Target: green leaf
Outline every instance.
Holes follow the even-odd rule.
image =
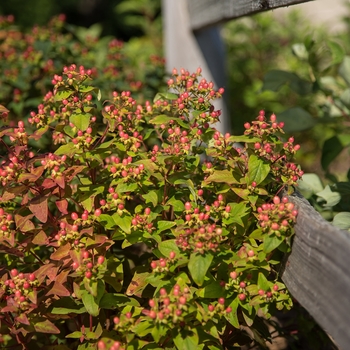
[[[118,213],[114,213],[112,216],[113,219],[116,225],[118,225],[125,233],[130,234],[131,232],[131,223],[132,219],[130,215],[124,214],[121,217]]]
[[[321,180],[317,174],[309,173],[303,175],[301,180],[298,183],[298,190],[302,192],[304,196],[304,197],[308,198],[312,196],[312,195],[322,191],[323,189],[323,185],[321,181]]]
[[[344,58],[345,53],[343,48],[341,45],[334,41],[330,41],[330,39],[327,43],[331,51],[332,57],[332,65],[340,63]]]
[[[144,320],[136,324],[135,325],[133,328],[133,332],[139,336],[139,337],[143,337],[150,333],[154,327],[154,322],[148,320]],[[156,346],[155,348],[157,348]]]
[[[75,147],[74,148],[72,143],[67,143],[69,144],[61,145],[55,152],[56,155],[66,155],[69,157],[71,157],[77,153],[79,153],[79,149],[78,151]]]
[[[248,183],[250,184],[255,181],[258,186],[265,178],[266,178],[269,173],[271,167],[267,164],[261,159],[260,159],[255,155],[251,155],[248,162]]]
[[[166,205],[170,205],[172,206],[174,211],[177,212],[183,212],[185,208],[184,205],[185,204],[181,201],[176,199],[175,196],[173,196],[167,201]]]
[[[341,212],[337,214],[336,214],[333,219],[333,225],[341,229],[345,230],[349,230],[350,228],[350,213],[348,212]]]
[[[117,187],[116,192],[120,193],[131,192],[135,191],[138,187],[137,183],[119,183]]]
[[[146,203],[152,203],[153,206],[156,207],[158,203],[158,196],[156,192],[155,191],[151,191],[141,196],[145,199]]]
[[[258,277],[258,288],[264,290],[264,291],[268,291],[270,287],[270,285],[267,279],[263,273],[261,272],[259,272]]]
[[[220,183],[233,184],[237,184],[240,182],[239,181],[235,179],[232,172],[228,170],[217,170],[207,178],[207,179],[203,181],[208,184],[209,183],[213,182]]]
[[[278,121],[285,123],[284,130],[289,133],[297,132],[309,129],[316,125],[316,121],[307,111],[300,107],[293,107],[282,112],[278,114]]]
[[[173,118],[170,117],[166,115],[159,115],[153,118],[149,121],[152,124],[166,124],[170,122]]]
[[[62,315],[71,314],[81,314],[86,312],[86,310],[84,306],[80,303],[80,305],[75,302],[71,297],[63,297],[53,302],[52,307],[52,308],[49,313]]]
[[[199,339],[197,332],[195,328],[193,328],[190,332],[186,330],[182,329],[178,332],[177,330],[173,339],[176,346],[178,350],[191,350],[198,349],[198,345]]]
[[[240,328],[240,325],[238,319],[237,310],[239,305],[239,301],[237,297],[230,303],[232,304],[228,305],[232,308],[232,311],[229,313],[225,313],[225,317],[229,323],[233,326],[238,329]]]
[[[339,67],[339,69],[338,71],[340,76],[344,79],[348,86],[350,86],[350,56],[345,56],[342,62]]]
[[[257,137],[253,137],[249,135],[231,135],[228,140],[229,142],[238,143],[251,143],[260,142],[261,140],[261,139]]]
[[[325,207],[332,207],[339,203],[340,199],[341,201],[341,196],[338,192],[332,191],[329,185],[328,185],[320,192],[316,193],[317,196],[323,199],[326,203],[322,205]]]
[[[33,322],[34,327],[35,331],[41,333],[56,334],[60,334],[60,331],[52,322],[47,319],[43,321],[41,321]]]
[[[67,335],[66,338],[74,339],[78,339],[82,337],[83,335],[81,331],[76,331],[74,332],[73,332]]]
[[[322,150],[321,163],[323,170],[327,170],[332,161],[342,152],[344,148],[350,145],[350,135],[346,134],[338,134],[328,139],[324,142]]]
[[[205,276],[210,266],[214,256],[209,253],[201,254],[196,253],[192,253],[188,264],[188,268],[191,275],[196,284],[200,286],[204,283]]]
[[[87,311],[90,315],[95,316],[95,317],[99,315],[99,303],[104,293],[105,289],[105,288],[104,284],[102,280],[98,280],[97,283],[97,291],[96,296],[93,296],[90,291],[88,291],[85,289],[81,289],[82,300],[85,307]]]
[[[177,244],[175,239],[171,239],[173,240],[168,240],[160,242],[158,246],[159,251],[163,254],[164,257],[169,257],[170,252],[172,252],[172,251],[178,254],[180,253],[180,251]]]
[[[345,89],[340,96],[340,98],[339,96],[341,102],[348,108],[350,108],[350,89],[348,88],[349,89]]]
[[[236,223],[243,227],[244,225],[242,218],[248,214],[250,209],[248,208],[246,203],[245,202],[242,202],[238,203],[228,203],[228,204],[231,208],[230,214],[228,218],[223,218],[223,223],[226,225],[233,224],[231,223]]]
[[[101,214],[99,218],[98,219],[101,224],[103,224],[104,228],[109,230],[115,228],[116,223],[115,222],[111,215],[105,214]]]
[[[176,225],[177,224],[173,221],[164,221],[160,220],[162,221],[158,221],[157,226],[157,233],[163,232],[163,231],[167,230]]]
[[[295,56],[304,61],[308,59],[309,55],[309,54],[304,44],[302,43],[297,43],[293,45],[292,46],[292,51]]]
[[[295,92],[302,96],[307,95],[305,94],[311,93],[312,89],[312,83],[300,78],[299,76],[294,73],[289,72],[280,70],[271,70],[264,76],[262,89],[265,90],[278,91],[283,85],[287,85]]]
[[[81,113],[77,114],[72,114],[69,119],[70,122],[74,124],[74,126],[76,126],[78,130],[85,131],[88,127],[90,123],[90,119],[91,115],[90,113]]]
[[[74,92],[73,90],[65,90],[61,91],[57,91],[55,95],[54,94],[54,98],[55,102],[58,102],[63,100],[66,99],[71,96]]]
[[[198,290],[196,294],[200,297],[205,298],[217,298],[222,297],[225,290],[220,284],[218,281],[213,281],[213,282],[203,288]]]
[[[174,100],[178,99],[178,95],[173,93],[167,92],[165,93],[157,93],[154,99],[154,103],[155,102],[159,100],[165,99],[170,100]]]
[[[132,298],[130,298],[122,294],[110,293],[104,293],[102,297],[99,304],[99,307],[103,309],[114,309],[126,306],[127,305],[139,306],[139,304],[136,299]]]
[[[161,329],[159,323],[155,324],[157,325],[154,325],[151,331],[151,332],[153,338],[156,343],[159,343],[160,340],[163,334],[162,335]]]
[[[263,246],[264,245],[263,249],[265,253],[269,253],[273,251],[275,249],[283,242],[283,238],[281,237],[279,237],[274,234],[266,234],[268,235],[265,235]]]

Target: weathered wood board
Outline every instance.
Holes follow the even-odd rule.
[[[318,323],[333,339],[339,348],[345,350],[349,349],[350,343],[350,233],[336,228],[322,218],[304,198],[296,194],[289,197],[297,207],[299,211],[295,228],[296,232],[292,247],[292,252],[288,258],[282,278],[290,292]]]
[[[188,5],[189,13],[191,20],[190,24],[193,31],[202,29],[225,22],[229,20],[256,13],[271,10],[279,7],[283,7],[297,4],[313,0],[188,0]]]

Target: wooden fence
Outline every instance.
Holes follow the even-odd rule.
[[[333,339],[339,348],[345,350],[350,349],[350,233],[339,230],[323,219],[309,204],[306,200],[297,194],[293,194],[290,198],[298,208],[299,212],[295,228],[296,234],[293,242],[292,251],[287,260],[282,276],[283,280],[292,294],[298,301],[305,308]],[[163,0],[163,13],[165,32],[165,47],[168,72],[174,67],[179,68],[183,67],[192,71],[201,66],[205,77],[214,81],[216,86],[225,86],[224,52],[217,25],[226,21],[243,16],[280,7],[310,1],[308,0]],[[228,119],[224,100],[216,107],[223,110],[224,121],[218,128],[224,131],[229,129]]]
[[[345,350],[349,349],[350,343],[350,233],[339,229],[323,219],[305,199],[296,193],[289,198],[296,206],[298,210],[297,222],[295,228],[296,233],[292,247],[292,251],[288,258],[282,275],[282,279],[291,293],[319,324],[333,339],[339,348]]]

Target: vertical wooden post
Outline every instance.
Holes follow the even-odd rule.
[[[194,73],[198,67],[202,67],[203,75],[207,80],[214,82],[216,88],[226,87],[225,60],[224,47],[220,35],[218,27],[211,27],[193,32],[191,28],[187,0],[162,0],[164,39],[166,66],[167,72],[171,72],[173,68],[184,68]],[[230,131],[229,118],[224,98],[215,102],[215,108],[221,110],[222,114],[220,118],[221,122],[214,126],[223,133]]]

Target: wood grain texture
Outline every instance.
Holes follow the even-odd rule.
[[[292,251],[287,260],[285,268],[282,274],[282,279],[291,293],[298,301],[314,318],[317,322],[334,340],[340,349],[347,350],[350,344],[350,233],[336,228],[322,218],[320,214],[316,212],[306,200],[296,193],[290,196],[290,200],[295,203],[299,212],[295,228],[296,234],[293,242]]]
[[[190,23],[192,30],[198,30],[222,23],[232,19],[248,15],[273,9],[275,8],[288,6],[305,2],[311,1],[313,0],[188,0],[188,6],[191,23]]]

